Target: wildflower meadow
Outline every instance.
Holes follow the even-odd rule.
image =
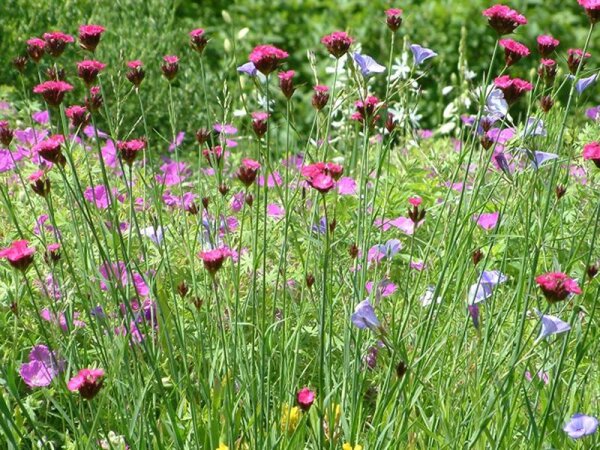
[[[598,0],[565,0],[548,15],[543,2],[484,3],[465,15],[460,2],[376,2],[377,6],[340,0],[340,16],[330,1],[273,2],[273,32],[256,32],[252,26],[269,20],[260,10],[243,15],[240,5],[222,9],[209,2],[56,2],[42,15],[42,2],[8,0],[0,21],[2,57],[0,99],[0,449],[393,449],[600,449],[599,279],[600,255],[600,121]],[[324,4],[318,31],[302,22]],[[447,27],[433,27],[436,8],[443,4]],[[339,17],[361,17],[344,25]]]

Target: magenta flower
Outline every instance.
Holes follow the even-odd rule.
[[[385,11],[386,17],[386,23],[388,27],[392,32],[396,32],[402,24],[402,17],[403,11],[402,9],[390,8]]]
[[[262,138],[266,134],[268,127],[268,121],[269,115],[268,113],[259,111],[260,112],[255,112],[251,113],[252,121],[252,127],[254,131],[258,138]]]
[[[31,60],[33,60],[36,64],[40,61],[43,56],[45,52],[46,43],[43,39],[37,38],[33,38],[26,41],[27,46],[27,53]]]
[[[88,187],[84,192],[84,198],[89,202],[94,204],[97,208],[105,210],[109,208],[111,197],[107,188],[103,185],[98,185],[94,187]],[[116,188],[113,188],[111,194],[112,192],[112,197],[121,203],[124,201],[124,196],[120,194]]]
[[[90,120],[90,116],[85,106],[73,105],[66,108],[65,113],[71,124],[75,128],[84,128],[88,124]]]
[[[74,42],[74,38],[71,36],[58,31],[54,32],[44,33],[43,37],[46,43],[45,49],[51,56],[55,57],[59,57],[63,53],[66,48],[67,44]]]
[[[513,33],[518,26],[527,24],[527,19],[522,15],[516,11],[504,5],[497,4],[483,11],[482,14],[488,18],[488,23],[498,34],[503,35]]]
[[[511,39],[500,39],[499,44],[505,51],[505,62],[507,66],[511,66],[517,62],[522,58],[527,56],[530,54],[530,50],[526,46],[521,43]]]
[[[62,81],[46,81],[34,87],[33,92],[37,94],[41,94],[48,105],[53,106],[59,106],[62,101],[63,101],[65,94],[73,89],[73,86],[66,82]]]
[[[353,38],[349,36],[346,32],[337,31],[325,36],[321,39],[321,43],[325,45],[329,53],[338,59],[348,52],[350,47],[353,42]]]
[[[492,213],[483,213],[478,215],[474,215],[473,218],[481,228],[487,231],[494,229],[496,227],[499,217],[499,212],[494,212]]]
[[[252,159],[244,158],[239,168],[237,174],[238,179],[247,187],[251,186],[254,182],[257,176],[258,171],[261,167],[260,163]]]
[[[254,65],[258,71],[265,75],[267,75],[276,70],[284,59],[286,59],[289,55],[288,53],[272,45],[260,45],[255,47],[249,55],[249,59]]]
[[[204,29],[199,28],[193,30],[189,33],[190,39],[190,44],[193,49],[200,54],[202,54],[205,48],[208,43],[208,39],[206,37]]]
[[[9,247],[0,250],[0,259],[6,259],[11,266],[19,270],[24,271],[29,267],[33,260],[35,252],[35,248],[29,246],[29,242],[26,240],[18,240],[11,243]]]
[[[62,153],[61,148],[65,138],[61,135],[53,135],[33,146],[33,151],[39,155],[43,159],[52,163],[65,164],[65,159]]]
[[[596,24],[600,19],[600,0],[578,0],[579,5],[583,7],[590,19],[591,23]]]
[[[136,87],[139,87],[145,76],[145,72],[143,68],[143,63],[138,60],[134,60],[127,63],[128,70],[126,74],[126,78]]]
[[[570,48],[572,49],[568,49],[568,56],[567,63],[569,70],[572,74],[576,74],[578,69],[583,70],[585,66],[586,62],[592,55],[588,52],[584,52],[580,49],[576,49]]]
[[[170,81],[174,79],[178,72],[179,66],[179,57],[171,55],[167,55],[163,57],[163,64],[161,65],[161,69],[166,79]]]
[[[308,184],[315,189],[324,194],[330,191],[335,186],[336,182],[341,176],[343,172],[343,168],[341,166],[334,163],[327,163],[319,162],[303,167],[301,173],[307,180]]]
[[[29,362],[21,365],[19,373],[24,382],[31,388],[38,387],[45,387],[50,385],[52,381],[64,368],[64,361],[57,359],[55,354],[49,350],[47,346],[39,344],[34,346],[29,353]]]
[[[289,100],[292,96],[295,90],[293,82],[293,78],[295,75],[295,71],[289,70],[290,71],[280,72],[278,75],[280,88],[284,96]]]
[[[322,85],[317,85],[313,87],[314,93],[311,101],[313,106],[317,111],[321,111],[327,104],[329,100],[329,87]]]
[[[123,160],[130,166],[131,166],[137,157],[146,147],[146,143],[145,139],[132,139],[134,140],[122,141],[118,141],[117,146]]]
[[[591,160],[596,166],[596,167],[600,168],[600,142],[592,142],[585,145],[583,151],[583,156],[584,160]]]
[[[91,52],[94,52],[100,40],[102,35],[105,31],[104,27],[100,25],[89,24],[87,25],[81,25],[79,28],[79,35],[80,47]]]
[[[298,391],[297,396],[297,402],[300,408],[304,411],[308,411],[314,402],[316,396],[314,391],[310,390],[307,386]]]
[[[541,35],[537,37],[538,50],[542,57],[543,58],[548,58],[555,50],[559,46],[560,42],[551,35]]]
[[[197,255],[203,262],[205,269],[207,269],[213,277],[222,266],[225,259],[231,256],[231,251],[226,248],[223,247],[215,249],[201,252]]]
[[[352,314],[351,319],[354,325],[360,329],[370,328],[373,331],[378,330],[381,326],[379,321],[376,315],[373,307],[368,298],[358,304],[355,309],[355,312]]]
[[[535,280],[542,291],[546,299],[550,303],[554,303],[565,300],[570,294],[581,294],[582,291],[576,280],[561,272],[552,272],[537,276]]]
[[[0,121],[0,142],[3,146],[8,147],[12,141],[14,136],[14,133],[9,124],[7,121]]]
[[[93,369],[85,368],[87,369],[82,369],[72,378],[68,381],[67,386],[70,391],[74,392],[78,391],[82,398],[88,400],[94,398],[103,386],[103,381],[105,373],[103,369]]]
[[[157,174],[155,178],[157,182],[165,185],[166,186],[171,186],[179,184],[185,181],[191,174],[191,170],[185,162],[176,162],[170,161],[163,164],[160,168],[161,174]]]
[[[96,80],[98,75],[106,66],[104,63],[94,60],[85,60],[78,63],[77,66],[78,76],[89,86],[93,84]]]
[[[512,78],[508,75],[504,75],[500,77],[497,77],[494,81],[494,85],[501,90],[507,103],[510,105],[514,104],[521,96],[533,89],[533,86],[528,82],[519,78]]]

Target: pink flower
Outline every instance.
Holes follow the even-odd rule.
[[[386,23],[388,27],[392,32],[396,32],[400,27],[402,23],[402,17],[403,11],[402,9],[390,8],[385,11],[386,15]]]
[[[600,19],[600,0],[578,0],[579,5],[583,7],[590,19],[591,23],[596,24]]]
[[[410,197],[408,200],[409,204],[413,206],[418,207],[420,206],[422,202],[422,198],[416,196],[414,197]]]
[[[106,66],[104,63],[94,60],[85,60],[78,63],[77,66],[78,76],[88,85],[93,84],[96,80],[98,75]]]
[[[79,37],[80,45],[82,48],[91,52],[94,52],[100,40],[102,35],[105,31],[105,28],[100,25],[87,24],[89,25],[81,25],[79,28]]]
[[[345,54],[346,54],[353,41],[353,39],[345,32],[337,31],[325,36],[321,39],[321,43],[325,45],[329,53],[335,57],[335,58],[339,58]]]
[[[163,184],[164,182],[165,186],[170,186],[179,184],[186,180],[191,174],[191,171],[188,166],[185,162],[175,162],[171,161],[164,164],[160,167],[161,174],[157,174],[155,177],[157,182]]]
[[[31,388],[38,387],[45,387],[50,385],[52,381],[63,369],[64,365],[64,361],[57,359],[55,354],[49,350],[47,346],[39,344],[33,347],[29,354],[29,362],[21,365],[19,373],[24,382]]]
[[[267,214],[269,217],[278,218],[282,218],[285,214],[285,209],[280,206],[280,205],[274,203],[272,204],[268,204],[267,207]]]
[[[130,166],[131,166],[137,157],[139,153],[143,151],[146,147],[146,143],[145,139],[134,139],[127,141],[120,141],[117,143],[117,147],[124,161]]]
[[[46,33],[43,36],[46,43],[45,49],[50,55],[54,57],[58,57],[62,54],[65,49],[67,44],[74,42],[74,38],[71,36],[63,33],[59,31]]]
[[[583,50],[570,48],[568,51],[568,55],[567,64],[569,69],[572,74],[576,73],[578,69],[583,70],[584,66],[585,68],[586,59],[589,59],[592,55],[588,52],[583,53]]]
[[[300,408],[304,411],[308,411],[314,402],[315,398],[315,392],[311,390],[306,386],[298,391],[297,396],[297,402]]]
[[[329,87],[324,85],[317,85],[313,87],[314,93],[311,101],[313,106],[317,111],[321,111],[327,104],[329,100]]]
[[[139,87],[145,76],[145,72],[143,68],[143,63],[139,60],[134,60],[127,63],[128,70],[126,74],[126,78],[136,87]]]
[[[74,128],[82,128],[86,126],[89,122],[90,116],[85,106],[73,105],[65,109],[65,113]]]
[[[268,127],[268,123],[269,113],[259,111],[251,113],[252,121],[252,127],[254,131],[258,138],[262,138],[266,134]]]
[[[26,240],[18,240],[11,243],[9,247],[0,250],[0,259],[7,259],[10,265],[18,270],[25,271],[33,261],[33,259],[35,252],[35,248],[29,246],[29,242]]]
[[[166,79],[170,81],[174,79],[178,72],[179,66],[179,57],[171,55],[167,55],[163,57],[164,63],[161,65],[161,69]]]
[[[91,203],[95,204],[96,207],[104,210],[109,208],[111,197],[107,188],[103,185],[98,185],[94,187],[89,187],[85,190],[84,194],[84,198]],[[124,199],[123,195],[119,194],[118,190],[113,187],[112,192],[112,197],[121,203],[123,203]]]
[[[254,182],[256,178],[258,171],[261,167],[260,163],[252,159],[246,158],[242,160],[242,164],[238,170],[237,175],[238,179],[247,187],[251,186]]]
[[[483,15],[488,18],[488,23],[498,34],[503,35],[512,33],[518,26],[527,24],[527,19],[516,11],[504,5],[497,4],[483,11]]]
[[[292,96],[295,90],[293,82],[293,78],[295,75],[295,71],[289,70],[290,71],[280,72],[278,75],[280,88],[285,97],[289,100]]]
[[[524,45],[514,40],[510,39],[499,39],[499,45],[504,48],[505,52],[505,61],[507,66],[510,66],[514,64],[519,61],[522,57],[526,57],[530,54],[530,50]]]
[[[558,47],[560,42],[551,35],[541,35],[537,37],[538,50],[543,58],[548,58],[552,53]]]
[[[43,56],[45,52],[46,43],[43,39],[37,38],[33,38],[28,40],[27,41],[27,52],[29,57],[36,63],[40,61]]]
[[[585,145],[583,151],[583,156],[584,160],[589,160],[593,161],[596,166],[600,169],[600,142],[592,142]]]
[[[339,195],[355,195],[357,192],[357,185],[356,181],[352,178],[348,177],[342,177],[337,183],[337,191]]]
[[[559,272],[552,272],[537,276],[535,280],[549,303],[555,303],[566,299],[571,294],[580,294],[583,293],[576,280],[569,277],[565,273]]]
[[[41,94],[48,105],[53,106],[59,106],[62,101],[63,101],[65,94],[73,89],[73,86],[66,82],[62,81],[46,81],[34,87],[33,92],[37,94]]]
[[[105,373],[103,369],[93,369],[85,368],[87,369],[82,369],[72,378],[68,381],[67,386],[69,390],[73,392],[78,391],[82,398],[89,400],[96,396],[96,395],[102,387]]]
[[[513,104],[524,94],[532,90],[533,86],[528,82],[519,78],[512,78],[508,75],[504,75],[500,77],[497,77],[494,81],[494,85],[502,91],[505,99],[509,105]]]
[[[257,70],[266,75],[267,75],[276,70],[280,63],[289,56],[288,53],[272,45],[259,45],[253,49],[249,56],[249,60],[253,63]]]
[[[52,163],[65,164],[65,158],[62,154],[61,148],[65,138],[61,135],[53,135],[42,141],[33,147],[33,151],[39,155],[43,159]]]
[[[203,262],[205,269],[207,269],[211,275],[215,275],[218,270],[222,267],[223,263],[226,258],[231,256],[230,250],[223,247],[207,251],[200,252],[198,256]]]
[[[205,33],[204,29],[199,28],[193,30],[189,33],[190,39],[190,44],[192,48],[200,54],[202,54],[208,42]]]
[[[494,212],[492,213],[483,213],[478,215],[474,215],[473,218],[481,228],[487,231],[494,229],[496,227],[499,217],[499,212]]]

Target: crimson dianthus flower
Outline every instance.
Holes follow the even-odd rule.
[[[143,151],[146,147],[146,139],[134,139],[126,141],[118,141],[117,146],[123,160],[130,166],[131,166],[137,157],[139,153]]]
[[[83,128],[88,124],[90,120],[90,116],[85,106],[73,105],[66,108],[65,113],[74,128]]]
[[[221,247],[212,250],[200,252],[198,256],[203,262],[205,269],[209,271],[210,274],[214,276],[217,272],[222,266],[227,257],[231,256],[231,251],[225,247]]]
[[[543,58],[549,57],[559,45],[561,43],[551,35],[541,35],[537,37],[538,50]]]
[[[513,104],[523,95],[527,92],[532,90],[533,86],[528,82],[519,78],[512,78],[508,75],[504,75],[494,80],[494,85],[503,92],[505,99],[509,105]]]
[[[329,53],[336,58],[340,58],[347,53],[350,47],[353,42],[353,38],[349,36],[346,32],[341,31],[337,31],[325,36],[321,39],[321,43],[325,45]]]
[[[335,186],[336,182],[341,176],[343,172],[342,166],[332,163],[317,162],[317,163],[312,164],[302,167],[301,172],[302,176],[306,178],[308,184],[315,189],[324,194],[330,191]]]
[[[27,53],[31,60],[33,60],[36,64],[40,61],[43,56],[45,52],[46,42],[42,39],[36,37],[31,39],[27,40]]]
[[[388,27],[392,32],[396,32],[402,24],[402,17],[403,11],[402,9],[390,8],[385,11],[386,15],[386,23]]]
[[[505,52],[505,62],[508,67],[514,64],[519,61],[522,57],[526,57],[530,54],[530,50],[526,46],[521,43],[511,39],[499,39],[499,45],[504,48]]]
[[[255,133],[259,139],[263,137],[266,133],[268,128],[268,120],[269,114],[265,112],[254,112],[251,114],[252,120],[252,127]]]
[[[253,184],[257,176],[258,171],[261,167],[260,163],[252,159],[246,158],[242,160],[242,163],[239,168],[237,174],[238,179],[247,187]]]
[[[52,163],[55,163],[63,165],[66,162],[61,150],[62,145],[64,142],[64,137],[61,135],[52,135],[40,142],[33,147],[34,152],[37,152],[41,158]]]
[[[7,260],[11,266],[19,270],[24,271],[29,267],[33,260],[35,252],[35,248],[29,246],[29,242],[26,240],[18,240],[11,243],[9,247],[0,250],[0,258],[8,259]]]
[[[136,88],[139,87],[145,76],[145,72],[143,68],[143,63],[138,60],[134,60],[127,63],[128,70],[126,74],[126,77]]]
[[[206,37],[205,30],[201,28],[192,30],[189,34],[190,38],[190,44],[192,48],[200,54],[202,54],[205,48],[208,43],[208,39]]]
[[[314,402],[316,396],[314,391],[310,390],[307,386],[298,391],[297,396],[297,402],[299,407],[304,411],[308,411]]]
[[[538,72],[539,76],[548,84],[552,84],[555,79],[557,71],[557,64],[555,60],[551,59],[547,59],[543,58],[541,62]]]
[[[68,381],[67,386],[70,391],[79,393],[81,397],[87,400],[94,398],[103,386],[103,381],[105,373],[103,369],[93,369],[85,368],[87,369],[82,369],[72,378]]]
[[[13,139],[14,133],[12,129],[10,127],[8,122],[6,121],[0,121],[0,142],[4,147],[8,148]]]
[[[277,69],[281,62],[289,56],[288,53],[272,45],[259,45],[253,49],[249,56],[249,60],[253,63],[257,70],[265,75],[269,74]]]
[[[538,276],[535,280],[545,297],[549,303],[555,303],[566,299],[571,294],[580,294],[583,293],[576,280],[572,279],[564,273],[560,272],[551,272]]]
[[[93,60],[85,60],[77,63],[77,67],[78,75],[88,86],[92,84],[96,81],[98,75],[106,66],[105,64],[99,61]]]
[[[59,57],[63,53],[66,48],[67,44],[74,42],[74,38],[71,36],[66,34],[59,31],[44,33],[43,38],[46,43],[45,49],[51,56],[55,57]]]
[[[289,70],[290,71],[280,72],[278,75],[280,88],[284,96],[289,100],[292,96],[295,90],[293,82],[293,78],[295,75],[295,71]]]
[[[591,23],[596,24],[600,19],[600,0],[578,0],[579,5],[583,7],[590,19]]]
[[[518,26],[527,24],[527,19],[522,15],[516,11],[504,5],[497,4],[483,11],[482,14],[488,18],[488,23],[498,34],[503,35],[512,33]]]
[[[329,87],[324,85],[317,85],[313,87],[314,93],[311,102],[313,106],[317,111],[321,111],[327,104],[329,100]]]
[[[105,28],[100,25],[89,24],[85,25],[81,25],[79,28],[79,35],[80,47],[91,52],[94,52],[100,40],[102,35],[105,31]]]
[[[580,70],[584,69],[587,59],[591,57],[591,54],[587,52],[584,53],[582,49],[576,49],[570,48],[572,49],[568,49],[568,55],[567,64],[569,69],[572,74],[575,74],[580,66]]]
[[[48,105],[53,106],[59,106],[62,101],[63,101],[65,94],[73,89],[73,86],[66,82],[62,81],[46,81],[34,87],[33,92],[37,94],[41,94]]]
[[[177,74],[179,67],[179,57],[172,55],[167,55],[163,57],[163,64],[161,65],[161,69],[166,79],[170,81],[174,79]]]
[[[39,170],[29,175],[28,180],[33,191],[38,195],[45,197],[50,191],[51,187],[51,183],[45,172],[43,170]]]
[[[585,145],[583,151],[583,156],[584,160],[591,160],[600,169],[600,142],[592,142]]]

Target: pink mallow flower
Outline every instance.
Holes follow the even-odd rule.
[[[493,212],[491,213],[483,213],[478,215],[474,215],[473,218],[481,228],[487,231],[494,229],[496,227],[499,217],[499,212]]]
[[[94,398],[101,388],[102,388],[105,374],[104,370],[100,368],[94,369],[85,368],[80,370],[75,376],[68,381],[67,386],[70,391],[79,393],[81,397],[87,400]]]
[[[565,300],[570,294],[581,294],[582,292],[576,280],[561,272],[552,272],[537,276],[535,280],[549,303],[554,303]]]
[[[31,388],[49,386],[54,378],[64,369],[64,361],[58,359],[54,353],[49,350],[47,346],[39,344],[34,346],[29,353],[29,362],[22,364],[19,370],[19,373],[24,382]]]
[[[99,185],[94,187],[89,187],[85,190],[84,194],[84,198],[89,202],[95,204],[96,207],[103,210],[108,209],[111,199],[108,189],[103,185]],[[112,198],[116,199],[118,202],[123,203],[124,199],[124,196],[118,192],[117,188],[113,188],[111,194],[112,192]]]

